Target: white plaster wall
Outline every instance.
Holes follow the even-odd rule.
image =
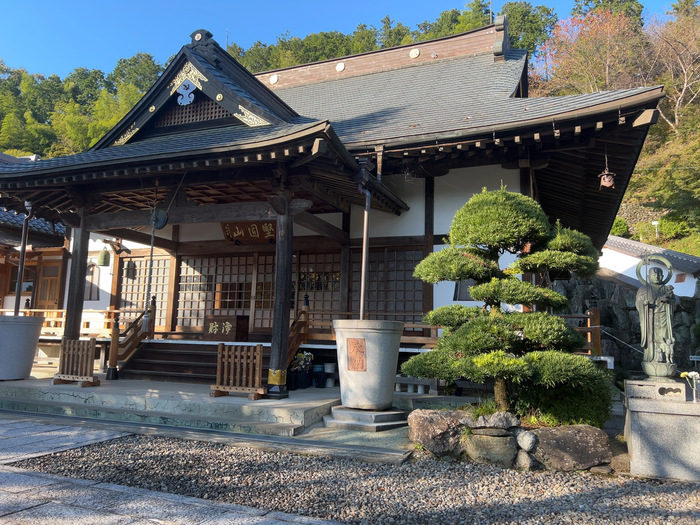
[[[490,191],[500,189],[503,183],[508,191],[520,192],[520,175],[519,170],[506,170],[497,165],[472,168],[464,168],[452,170],[446,175],[435,179],[435,199],[434,230],[437,235],[448,234],[455,213],[476,193],[480,193],[485,186]]]
[[[408,205],[410,209],[399,216],[391,213],[374,210],[370,210],[369,227],[369,237],[394,237],[416,235],[422,236],[425,232],[424,227],[425,201],[425,183],[423,179],[411,177],[405,179],[403,175],[395,175],[383,178],[383,183]],[[353,206],[351,207],[350,238],[362,238],[364,225],[364,206]]]
[[[599,260],[600,267],[625,276],[637,281],[636,268],[641,259],[607,248],[603,248],[602,255]],[[697,279],[691,274],[685,274],[685,282],[675,282],[679,277],[679,272],[674,269],[674,275],[668,284],[674,286],[674,293],[679,296],[693,297],[695,291]],[[655,263],[654,266],[660,266]]]

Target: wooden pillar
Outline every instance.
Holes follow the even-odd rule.
[[[274,297],[273,308],[273,326],[270,359],[268,375],[268,393],[265,397],[279,399],[289,397],[286,387],[286,373],[289,342],[289,334],[293,256],[293,215],[305,210],[312,205],[310,201],[300,199],[292,201],[288,192],[281,192],[277,195],[270,197],[269,201],[272,207],[277,214],[276,255]]]
[[[88,252],[90,233],[84,227],[84,207],[79,212],[80,218],[80,226],[71,230],[74,236],[73,243],[73,248],[71,256],[71,268],[69,280],[68,294],[66,304],[66,318],[64,324],[64,336],[70,339],[78,339],[80,336],[80,331],[84,297]]]
[[[434,238],[435,234],[434,229],[435,187],[435,179],[432,177],[425,177],[425,188],[424,203],[425,207],[424,224],[425,241],[423,251],[423,259],[434,251]],[[433,309],[434,295],[433,297],[434,286],[424,282],[422,288],[423,296],[423,311],[426,312]]]
[[[351,300],[350,291],[352,279],[351,275],[352,269],[350,244],[344,244],[341,248],[341,265],[340,288],[340,298],[341,310],[344,312],[351,312]],[[344,211],[342,218],[342,228],[344,232],[350,233],[350,214]]]

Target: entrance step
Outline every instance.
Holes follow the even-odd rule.
[[[74,417],[157,426],[176,427],[191,430],[212,430],[232,433],[290,437],[299,434],[306,428],[322,421],[324,415],[329,414],[333,405],[339,404],[337,389],[329,389],[328,395],[314,396],[292,393],[288,399],[247,401],[247,397],[229,396],[215,398],[209,397],[210,387],[202,385],[166,383],[159,382],[156,387],[153,383],[132,380],[104,381],[100,387],[84,388],[74,385],[49,385],[45,379],[42,386],[23,386],[26,382],[0,382],[0,410]]]
[[[323,419],[325,427],[368,432],[378,432],[403,427],[408,425],[406,412],[394,408],[380,411],[362,410],[349,408],[341,406],[334,406],[331,410],[331,415],[325,415]]]

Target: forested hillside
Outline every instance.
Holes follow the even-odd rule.
[[[667,17],[642,20],[643,5],[636,0],[577,0],[572,12],[561,18],[550,7],[534,6],[528,2],[507,2],[499,13],[490,13],[488,1],[474,0],[463,9],[445,11],[434,21],[425,21],[413,29],[387,16],[377,25],[359,24],[353,33],[321,32],[299,37],[283,34],[273,43],[257,42],[246,50],[232,42],[227,50],[253,73],[426,40],[475,29],[490,23],[493,15],[507,14],[512,46],[530,51],[530,96],[553,96],[663,84],[667,96],[662,104],[660,122],[652,128],[612,233],[700,256],[700,134],[696,133],[700,120],[700,9],[696,0],[677,0]],[[138,53],[131,58],[120,59],[111,73],[77,67],[63,79],[6,67],[0,56],[0,151],[17,156],[38,154],[45,158],[81,152],[89,148],[127,113],[165,68],[146,53]]]

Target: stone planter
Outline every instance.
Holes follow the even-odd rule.
[[[338,365],[342,406],[349,408],[372,410],[383,410],[391,407],[393,403],[394,389],[401,335],[403,331],[403,323],[394,321],[360,320],[334,320],[334,327],[336,334]]]
[[[0,364],[0,380],[19,380],[29,378],[34,358],[36,354],[38,342],[45,317],[0,316]]]

